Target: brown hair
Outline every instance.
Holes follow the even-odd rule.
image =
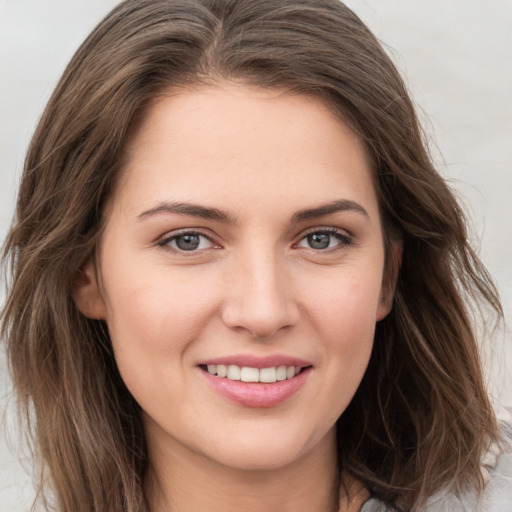
[[[148,459],[138,406],[119,377],[105,324],[82,316],[71,298],[71,288],[83,262],[93,254],[101,232],[103,208],[123,163],[123,151],[131,129],[150,101],[170,87],[176,88],[227,79],[255,85],[317,95],[362,138],[372,162],[384,221],[388,255],[392,238],[401,238],[404,253],[390,315],[377,325],[373,355],[358,392],[338,422],[340,467],[361,480],[373,494],[398,509],[417,510],[433,492],[446,488],[459,492],[468,486],[481,488],[480,455],[496,437],[496,421],[485,390],[470,309],[476,300],[501,313],[495,287],[468,242],[464,215],[449,188],[433,167],[410,99],[401,78],[378,42],[356,15],[336,0],[127,0],[114,9],[89,36],[72,59],[51,98],[32,139],[19,192],[15,223],[7,237],[3,257],[12,272],[10,290],[1,323],[20,409],[29,423],[41,465],[41,491],[47,470],[58,507],[62,511],[145,510],[142,484]],[[395,262],[387,261],[386,277],[391,275]]]

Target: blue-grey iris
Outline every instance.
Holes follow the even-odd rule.
[[[316,233],[314,234],[308,235],[307,240],[310,247],[314,249],[324,249],[329,247],[331,235],[326,233]]]
[[[198,248],[200,243],[200,236],[195,234],[187,234],[176,237],[175,242],[177,247],[181,250],[187,251],[194,250]]]

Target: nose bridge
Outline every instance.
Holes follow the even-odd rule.
[[[271,336],[281,329],[294,324],[298,318],[298,310],[290,287],[291,283],[282,257],[274,248],[260,245],[237,255],[236,262],[231,270],[228,288],[228,297],[224,310],[224,321],[229,327],[247,330],[255,337],[262,338]]]

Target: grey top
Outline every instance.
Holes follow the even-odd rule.
[[[493,446],[482,461],[484,473],[488,475],[488,480],[483,493],[480,497],[474,491],[460,497],[448,492],[440,492],[429,499],[422,512],[512,512],[512,408],[501,411],[498,415],[501,425],[504,443],[504,447]],[[360,512],[391,512],[395,509],[374,498],[365,502]]]

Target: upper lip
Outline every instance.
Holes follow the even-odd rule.
[[[277,354],[273,355],[262,356],[250,355],[234,355],[222,356],[205,360],[200,362],[199,365],[236,365],[240,367],[250,367],[259,369],[272,367],[287,366],[293,366],[302,368],[312,366],[311,362],[292,356]]]

